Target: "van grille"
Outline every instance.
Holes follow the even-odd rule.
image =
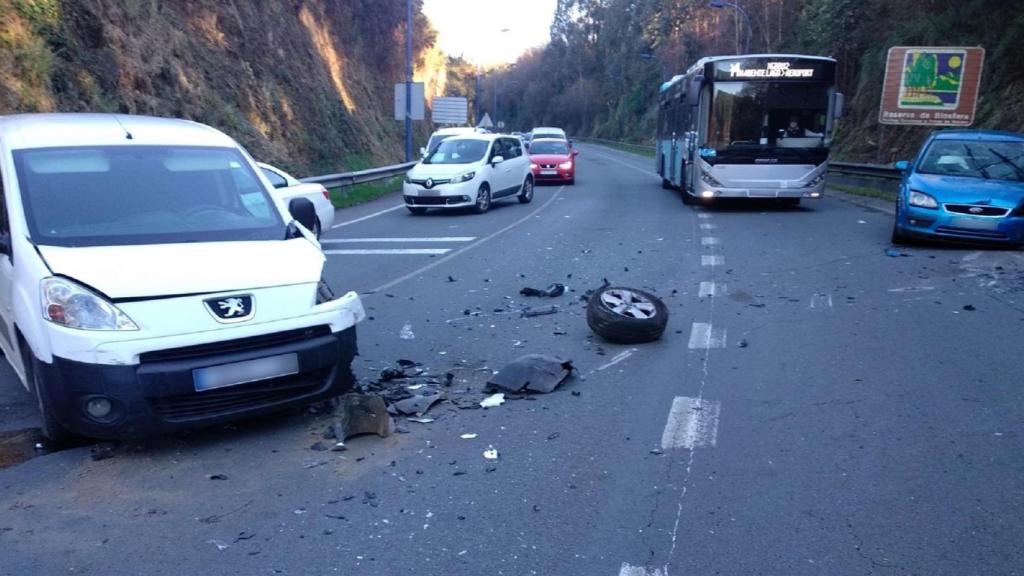
[[[222,354],[243,352],[300,342],[331,334],[329,325],[318,326],[239,339],[221,341],[178,348],[147,352],[140,355],[140,363],[145,364],[150,363],[205,358]]]
[[[293,375],[261,382],[175,396],[151,398],[150,402],[155,412],[168,422],[182,422],[190,420],[210,418],[270,406],[316,393],[323,388],[332,369],[328,367],[316,371]]]

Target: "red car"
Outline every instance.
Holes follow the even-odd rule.
[[[571,148],[567,141],[558,139],[538,139],[532,141],[528,149],[531,165],[531,169],[535,182],[565,182],[573,185],[575,178],[575,158],[578,154],[578,150]]]

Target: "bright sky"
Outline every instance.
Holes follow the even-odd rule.
[[[485,66],[513,62],[529,48],[547,43],[557,0],[424,0],[423,12],[427,15],[438,32],[441,49],[452,56],[462,56],[468,61]],[[508,32],[500,32],[507,27]]]

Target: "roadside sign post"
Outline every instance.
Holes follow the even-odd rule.
[[[418,82],[411,83],[396,83],[394,91],[395,111],[395,121],[410,120],[410,127],[412,120],[425,120],[424,92],[424,83]],[[406,100],[407,89],[411,94],[411,100]]]
[[[965,127],[973,124],[984,58],[984,49],[980,47],[891,47],[888,52],[887,63],[879,114],[879,124]]]
[[[412,88],[411,86],[413,77],[412,56],[412,51],[413,43],[412,39],[413,27],[413,15],[412,0],[406,0],[407,15],[406,32],[406,72],[404,98],[405,98],[404,114],[405,128],[405,159],[407,163],[412,160],[413,151],[412,130]]]

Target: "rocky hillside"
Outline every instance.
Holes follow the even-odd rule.
[[[405,3],[395,0],[229,0],[0,0],[0,113],[35,111],[108,111],[189,118],[218,127],[242,142],[257,158],[286,167],[301,176],[401,161],[403,157],[402,123],[393,120],[393,84],[404,79]],[[434,33],[416,5],[415,35],[417,60],[416,81],[426,81],[428,94],[443,94],[448,62],[434,46]]]

